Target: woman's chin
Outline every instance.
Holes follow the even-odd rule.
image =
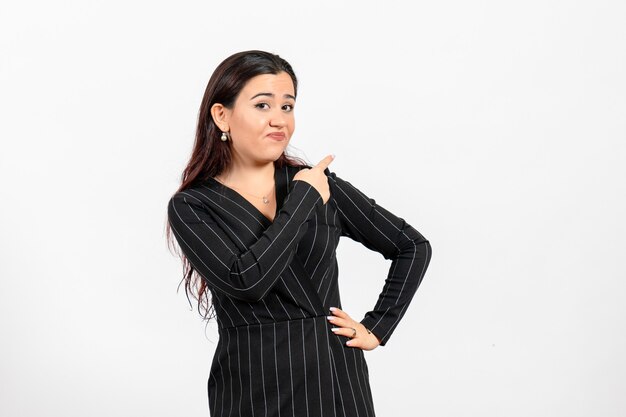
[[[286,146],[282,146],[280,147],[275,147],[277,148],[270,150],[272,151],[267,153],[270,154],[273,161],[277,160],[284,152],[286,148]]]
[[[264,164],[274,162],[280,158],[283,153],[283,152],[277,153],[279,152],[273,152],[269,153],[269,152],[263,155],[258,155],[256,159],[260,164]]]

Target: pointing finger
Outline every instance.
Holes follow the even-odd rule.
[[[330,154],[331,155],[328,155],[319,162],[314,168],[318,168],[322,170],[322,171],[326,169],[330,163],[334,160],[334,155]]]

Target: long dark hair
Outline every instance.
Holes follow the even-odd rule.
[[[216,125],[211,115],[211,107],[217,102],[231,109],[244,86],[251,78],[263,74],[277,74],[285,71],[291,77],[294,88],[294,96],[297,96],[297,78],[290,64],[278,55],[259,50],[249,50],[233,54],[218,65],[209,80],[200,106],[194,146],[188,163],[181,176],[181,185],[174,193],[182,191],[219,174],[232,162],[231,141],[220,141],[221,131]],[[174,251],[181,258],[183,266],[183,277],[179,285],[185,282],[185,289],[188,301],[190,292],[198,303],[198,311],[205,321],[214,317],[214,309],[209,297],[207,282],[196,271],[180,249]],[[293,156],[289,156],[284,153],[275,162],[277,169],[286,166],[308,166],[305,161]],[[170,223],[166,223],[166,237],[169,249],[178,246],[172,236]]]

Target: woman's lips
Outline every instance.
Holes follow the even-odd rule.
[[[267,135],[270,138],[276,140],[284,140],[285,138],[285,134],[283,133],[271,133]]]

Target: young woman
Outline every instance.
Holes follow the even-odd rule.
[[[211,416],[351,416],[375,417],[367,365],[363,352],[385,344],[398,324],[425,274],[431,257],[431,244],[415,229],[327,168],[334,158],[330,154],[313,167],[284,153],[295,128],[294,110],[297,94],[297,79],[291,66],[282,57],[255,49],[234,54],[220,64],[210,79],[201,104],[194,148],[182,176],[182,184],[169,201],[167,238],[172,244],[171,231],[182,252],[185,286],[205,309],[205,319],[212,308],[218,325],[219,338],[208,379],[208,397]],[[383,255],[391,264],[376,305],[358,322],[341,309],[335,248],[344,235]]]

